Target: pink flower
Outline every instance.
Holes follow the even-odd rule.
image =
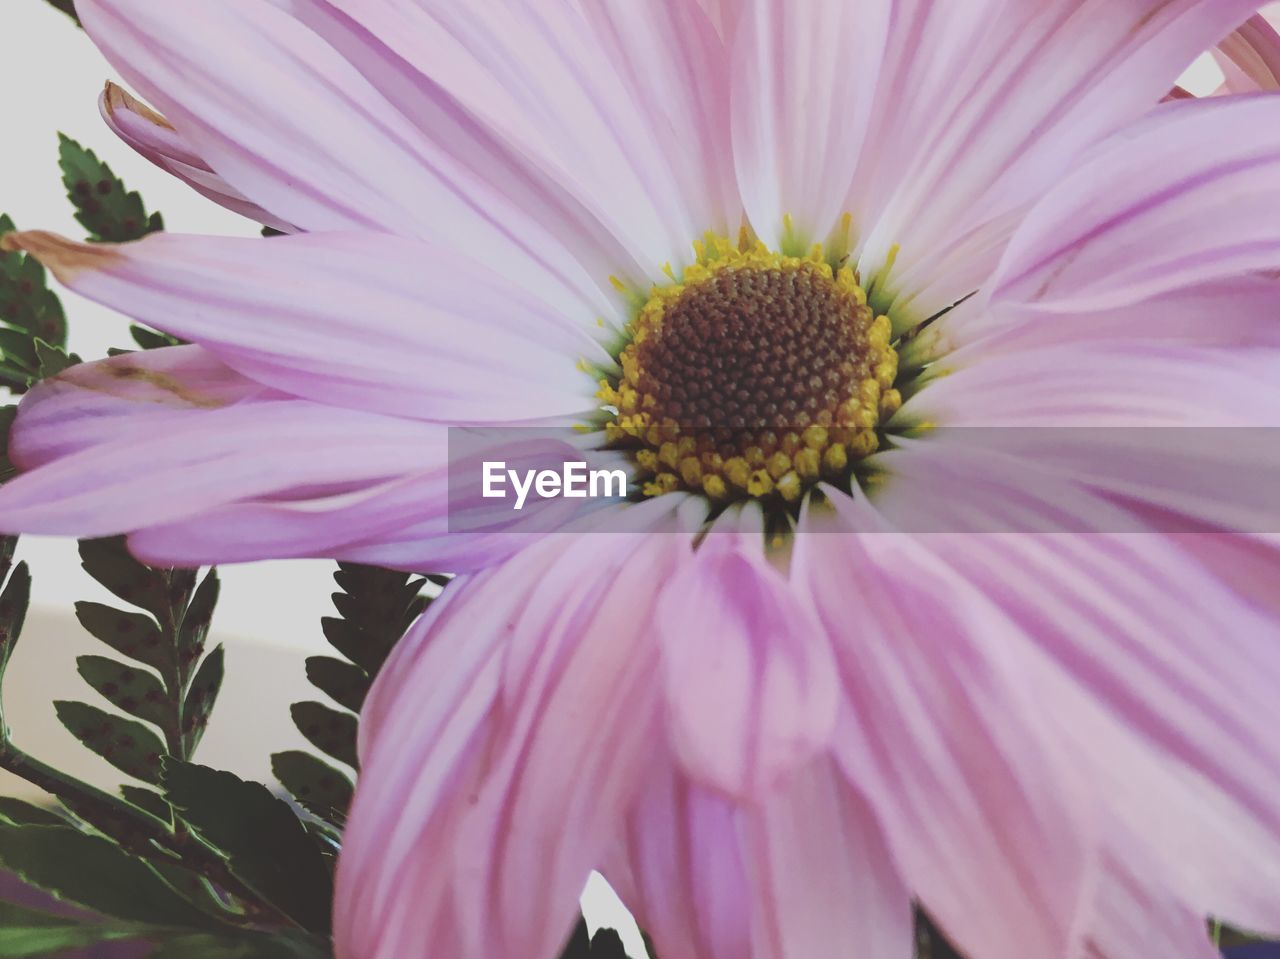
[[[1280,36],[1275,25],[1280,19],[1280,4],[1270,3],[1262,13],[1254,16],[1219,45],[1214,55],[1224,74],[1224,81],[1219,92],[1225,94],[1280,90]]]
[[[1188,63],[1255,13],[1257,0],[703,0],[408,2],[79,0],[86,28],[163,120],[114,92],[107,111],[127,140],[209,196],[302,234],[265,241],[159,235],[125,247],[85,246],[37,232],[4,239],[44,260],[70,288],[195,344],[83,365],[39,386],[21,405],[11,451],[27,472],[0,490],[0,527],[70,536],[126,532],[141,557],[175,563],[319,555],[464,574],[407,637],[383,674],[363,717],[362,776],[340,864],[336,943],[344,959],[554,957],[589,869],[602,868],[669,959],[907,958],[914,898],[972,958],[1211,956],[1203,916],[1280,931],[1279,555],[1265,517],[1280,464],[1265,441],[1241,450],[1237,432],[1154,428],[1280,425],[1280,100],[1258,95],[1157,105]],[[578,424],[574,444],[636,476],[633,502],[576,511],[541,536],[484,516],[465,533],[450,530],[446,427]],[[722,450],[706,447],[696,424],[739,426]]]

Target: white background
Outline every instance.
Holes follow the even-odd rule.
[[[0,211],[9,213],[19,228],[51,229],[78,237],[84,233],[74,220],[57,171],[57,131],[61,130],[94,150],[145,199],[150,210],[162,210],[167,228],[175,232],[256,235],[257,226],[217,207],[159,171],[117,142],[98,116],[96,101],[104,80],[116,76],[84,34],[40,0],[0,1],[0,59],[6,75],[0,109]],[[228,674],[223,696],[201,754],[203,761],[258,779],[269,779],[269,753],[305,745],[288,720],[288,704],[313,695],[303,676],[303,658],[326,649],[317,621],[330,612],[332,563],[295,561],[222,568],[223,590],[212,639],[228,644]],[[99,650],[70,614],[71,604],[80,598],[111,602],[111,597],[80,570],[74,542],[26,537],[18,554],[31,565],[34,578],[32,615],[6,680],[5,693],[16,742],[31,752],[111,789],[120,775],[78,746],[55,719],[51,702],[59,698],[94,698],[75,675],[74,656]],[[131,346],[125,319],[60,289],[70,319],[72,348],[86,358],[101,357],[110,346]],[[583,900],[591,924],[626,926],[632,955],[643,955],[636,934],[606,884],[593,879]],[[1183,82],[1198,93],[1213,88],[1221,77],[1211,62],[1202,62]],[[29,786],[0,774],[0,793],[32,796]]]

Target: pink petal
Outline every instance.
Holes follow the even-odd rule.
[[[258,383],[239,375],[199,346],[183,346],[121,355],[110,359],[77,365],[54,377],[41,381],[24,397],[10,439],[10,455],[19,467],[29,470],[88,447],[113,440],[121,431],[149,433],[170,422],[187,422],[180,414],[285,398]]]
[[[1010,627],[999,611],[907,537],[881,531],[881,521],[846,496],[832,492],[837,532],[826,532],[810,512],[803,520],[792,575],[809,588],[837,650],[847,703],[835,741],[837,755],[852,784],[867,796],[909,889],[964,953],[994,959],[1070,955],[1079,935],[1074,921],[1088,888],[1089,859],[1095,842],[1080,785],[1068,778],[1033,696],[1019,677],[1019,663],[999,641]]]
[[[957,580],[958,601],[993,603],[1004,617],[998,626],[968,626],[976,643],[983,628],[999,640],[1000,655],[1017,668],[1020,683],[1049,721],[1052,742],[1123,834],[1160,865],[1150,873],[1192,906],[1255,929],[1280,929],[1280,911],[1269,891],[1280,881],[1280,753],[1266,733],[1280,718],[1273,691],[1280,677],[1273,647],[1280,615],[1275,605],[1242,600],[1236,584],[1218,580],[1221,554],[1201,551],[1203,537],[1107,532],[1122,526],[1097,524],[1086,535],[1075,534],[1059,515],[1089,501],[1082,493],[1063,492],[1044,478],[1030,480],[1014,458],[977,468],[935,444],[919,443],[899,453],[875,503],[888,516],[911,516],[940,498],[950,499],[974,532],[952,533],[958,525],[933,525],[915,548]],[[1061,524],[1051,535],[1007,534],[1013,509]],[[1026,460],[1067,486],[1047,447]],[[907,536],[865,536],[869,554],[879,554]],[[1275,544],[1247,558],[1262,569],[1276,564]]]
[[[726,51],[711,23],[694,3],[675,0],[638,4],[617,0],[583,5],[516,0],[480,5],[429,1],[415,5],[371,0],[349,18],[490,128],[520,156],[551,180],[564,185],[618,240],[642,272],[635,280],[661,281],[663,263],[687,263],[693,255],[691,243],[707,229],[736,229],[740,207],[732,196],[724,105],[727,78]],[[309,0],[301,15],[314,25],[323,17],[318,0]],[[315,27],[345,50],[331,29]]]
[[[309,5],[288,11],[259,0],[232,0],[190,9],[138,0],[84,0],[79,11],[90,35],[135,89],[164,112],[203,161],[238,192],[284,221],[308,231],[371,229],[445,242],[476,257],[501,262],[508,275],[563,304],[575,303],[590,319],[616,310],[605,270],[589,273],[558,238],[563,233],[577,249],[589,249],[602,232],[585,223],[581,210],[545,177],[534,176],[525,160],[498,141],[447,97],[422,97],[414,102],[430,117],[410,119],[395,93],[384,93],[327,41],[297,18]],[[387,61],[383,68],[394,75],[395,63]],[[628,264],[619,261],[613,268],[624,273]],[[426,134],[414,119],[430,126]]]
[[[856,4],[832,4],[817,0],[752,0],[743,4],[733,57],[733,143],[740,187],[753,228],[771,247],[786,246],[807,252],[810,243],[823,241],[846,210],[842,207],[864,142],[888,27],[890,4],[878,1]],[[794,224],[794,232],[783,226],[788,216]]]
[[[721,795],[694,784],[669,760],[652,768],[628,821],[624,861],[605,871],[626,905],[653,940],[663,959],[737,959],[752,955],[751,913],[755,892],[748,881],[734,803]]]
[[[571,416],[592,406],[593,381],[576,368],[583,356],[608,361],[585,330],[492,271],[448,250],[381,234],[315,234],[262,240],[155,234],[137,243],[119,246],[75,244],[49,234],[29,233],[7,236],[6,245],[36,254],[71,289],[146,323],[200,343],[239,372],[293,394],[324,402],[429,420],[465,422],[512,421]]]
[[[1153,884],[1158,881],[1158,864],[1143,860],[1139,852],[1130,847],[1108,856],[1097,896],[1096,916],[1089,937],[1088,959],[1149,959],[1153,956],[1176,956],[1185,959],[1221,959],[1221,954],[1209,939],[1207,922],[1204,917]]]
[[[784,577],[767,564],[761,531],[748,529],[742,533],[712,532],[663,591],[657,614],[672,740],[678,758],[694,780],[737,797],[755,797],[774,785],[787,771],[801,765],[828,744],[836,712],[837,687],[831,653],[811,609],[797,599]]]
[[[1077,165],[1083,152],[1107,135],[1143,115],[1167,93],[1187,64],[1241,23],[1257,6],[1256,0],[1064,0],[1011,4],[996,0],[960,3],[904,3],[896,5],[889,49],[880,72],[879,108],[866,137],[867,147],[850,194],[854,222],[863,226],[865,244],[859,265],[866,280],[876,280],[878,305],[894,304],[901,322],[920,321],[975,290],[999,258],[1000,246],[991,236],[976,244],[972,237],[1033,201]],[[878,276],[890,261],[896,264],[887,276]]]
[[[345,957],[392,959],[442,948],[460,959],[516,954],[553,959],[568,933],[582,885],[622,826],[622,814],[642,781],[661,726],[652,675],[657,663],[647,624],[656,590],[638,587],[662,581],[689,540],[681,535],[599,533],[582,537],[553,537],[511,559],[509,564],[459,587],[441,611],[432,610],[418,640],[404,645],[384,671],[367,709],[362,742],[362,778],[340,862],[337,916],[338,955]],[[651,529],[666,522],[670,503],[647,509]],[[619,575],[636,577],[637,589],[609,589]]]
[[[875,817],[830,760],[823,759],[796,773],[755,812],[745,814],[745,829],[756,907],[753,925],[756,959],[802,959],[820,955],[895,959],[913,954],[914,924],[909,894],[891,860]]]
[[[9,481],[0,491],[0,528],[17,532],[87,537],[114,534],[173,521],[238,500],[352,489],[430,467],[444,459],[442,428],[297,400],[276,400],[208,410],[181,411],[130,418],[106,441],[63,456]]]
[[[1166,105],[1136,130],[1114,140],[1050,194],[1028,215],[1003,260],[992,297],[993,310],[1031,307],[1046,313],[1078,313],[1121,306],[1202,282],[1280,267],[1280,126],[1280,104],[1269,97],[1183,101]]]
[[[249,200],[209,168],[165,118],[149,108],[114,83],[108,82],[99,102],[102,117],[117,136],[152,163],[183,180],[206,197],[247,218],[285,232],[294,232],[295,228],[279,220]]]

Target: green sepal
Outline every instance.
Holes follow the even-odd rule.
[[[165,764],[164,781],[167,798],[184,822],[224,856],[232,873],[252,890],[307,930],[327,934],[331,924],[332,877],[323,855],[290,807],[261,784],[243,781],[231,773],[169,759]]]
[[[312,754],[299,750],[274,753],[271,763],[273,774],[298,803],[318,818],[336,827],[343,825],[354,793],[354,787],[347,775]]]
[[[318,702],[309,701],[292,704],[291,715],[297,728],[312,745],[329,756],[353,768],[358,768],[356,747],[358,724],[356,717],[352,714],[332,709]]]
[[[166,752],[166,746],[149,728],[140,723],[111,714],[88,704],[71,701],[61,700],[54,703],[59,720],[81,743],[127,775],[149,783],[159,783],[162,759]]]
[[[68,197],[76,209],[76,218],[86,230],[92,240],[110,242],[128,242],[164,228],[160,213],[148,214],[139,193],[128,190],[121,179],[91,150],[65,135],[59,133],[59,162]]]

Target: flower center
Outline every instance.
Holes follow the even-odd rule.
[[[651,496],[686,488],[722,502],[750,498],[796,501],[807,487],[823,479],[846,479],[856,461],[878,449],[877,425],[902,402],[894,386],[898,358],[890,343],[889,318],[874,315],[851,267],[830,265],[819,245],[806,257],[786,256],[745,240],[737,245],[714,235],[698,246],[698,259],[677,283],[654,289],[630,326],[630,340],[620,354],[621,377],[601,383],[600,399],[618,412],[605,429],[612,444],[629,450],[645,475],[644,493]]]

